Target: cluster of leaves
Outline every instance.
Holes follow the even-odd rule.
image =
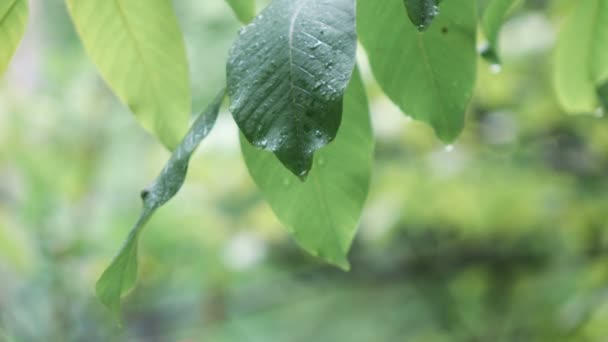
[[[121,295],[135,284],[137,269],[137,240],[145,224],[154,211],[173,197],[184,182],[190,157],[200,142],[211,131],[226,94],[230,103],[229,109],[241,132],[241,147],[249,172],[281,222],[288,228],[297,242],[310,253],[344,269],[348,269],[347,255],[366,199],[372,166],[373,138],[365,89],[356,66],[356,49],[358,40],[367,53],[373,74],[385,94],[406,114],[429,124],[444,143],[451,144],[463,130],[465,113],[475,85],[478,28],[488,41],[479,54],[492,64],[500,63],[498,37],[503,22],[517,2],[506,0],[450,1],[430,0],[274,0],[257,15],[254,0],[226,0],[244,24],[231,50],[226,68],[227,84],[207,110],[197,116],[188,130],[192,99],[185,45],[170,0],[129,1],[125,0],[66,0],[67,6],[86,51],[111,89],[131,110],[144,127],[153,133],[173,154],[153,185],[142,192],[143,209],[125,244],[97,284],[97,293],[103,302],[118,315]],[[608,5],[602,0],[583,0],[572,3],[571,17],[565,22],[555,54],[555,89],[564,109],[569,112],[596,112],[601,105],[608,108]],[[7,0],[0,3],[0,72],[4,71],[24,31],[27,15],[27,0]]]

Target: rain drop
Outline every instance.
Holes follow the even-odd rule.
[[[493,74],[497,74],[501,72],[502,70],[502,66],[499,64],[491,64],[490,66],[490,70]]]
[[[451,145],[446,145],[444,149],[445,149],[446,153],[447,151],[448,153],[453,151],[454,149],[454,145],[450,144]]]

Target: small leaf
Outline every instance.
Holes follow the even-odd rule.
[[[575,3],[572,14],[566,19],[560,32],[555,52],[554,75],[554,82],[558,100],[563,108],[570,113],[592,113],[598,108],[597,88],[602,86],[604,82],[608,81],[608,2],[601,0],[580,0]]]
[[[404,4],[407,10],[408,16],[411,21],[414,25],[419,31],[424,31],[429,28],[433,20],[439,13],[439,6],[440,0],[404,0]]]
[[[438,137],[446,143],[451,143],[463,129],[465,112],[473,91],[476,77],[477,54],[476,47],[476,34],[477,22],[475,1],[442,1],[442,14],[436,18],[432,26],[422,35],[409,24],[402,9],[401,0],[359,0],[357,13],[359,37],[368,55],[373,74],[386,95],[405,113],[413,118],[427,122],[433,127]]]
[[[89,55],[110,87],[138,118],[144,127],[156,134],[165,145],[172,150],[186,131],[191,113],[191,97],[189,75],[184,43],[170,0],[151,0],[143,1],[121,0],[67,0],[68,8],[76,28]]]
[[[134,286],[137,275],[137,258],[138,238],[145,225],[156,210],[172,198],[179,190],[184,183],[190,158],[202,139],[206,137],[215,123],[224,95],[223,89],[211,105],[201,114],[197,118],[184,138],[174,151],[166,165],[153,184],[142,192],[143,208],[138,220],[132,229],[125,243],[110,265],[103,273],[96,285],[96,291],[99,298],[110,310],[115,317],[119,319],[120,301],[121,295]]]
[[[307,181],[302,182],[282,166],[280,162],[269,152],[253,148],[241,135],[241,148],[250,174],[277,216],[290,231],[297,242],[308,252],[344,269],[348,269],[348,262],[346,257],[357,227],[369,187],[372,163],[373,139],[366,96],[359,74],[355,72],[345,94],[343,123],[335,141],[319,150],[314,157],[314,163]]]
[[[252,23],[241,30],[240,35],[231,50],[227,68],[228,92],[231,104],[230,111],[243,134],[254,145],[274,152],[281,162],[298,177],[305,178],[311,167],[314,152],[334,139],[341,121],[343,94],[351,76],[355,61],[356,42],[355,21],[355,0],[274,0]]]
[[[481,55],[489,62],[493,64],[501,64],[498,52],[498,44],[499,34],[506,16],[508,12],[516,1],[510,0],[485,0],[485,6],[480,10],[481,20],[481,26],[487,41],[487,46],[482,50]]]
[[[27,0],[3,0],[0,4],[0,75],[4,74],[5,71],[22,38],[24,33],[28,15],[28,4]]]
[[[255,0],[226,0],[227,2],[233,10],[239,20],[243,23],[248,23],[254,18],[256,11]]]

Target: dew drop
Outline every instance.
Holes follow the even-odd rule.
[[[322,43],[319,41],[317,41],[309,47],[311,48],[309,49],[313,50],[317,49],[320,45],[321,46]]]
[[[266,147],[268,143],[267,139],[263,139],[261,140],[260,140],[256,142],[256,146],[263,148],[265,148]]]
[[[445,149],[446,152],[452,152],[454,149],[454,145],[450,144],[451,145],[446,145],[444,149]]]

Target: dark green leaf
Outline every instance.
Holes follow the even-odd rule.
[[[412,22],[419,31],[424,31],[429,28],[433,20],[439,13],[439,6],[440,0],[404,0],[404,3],[407,10],[408,16]]]
[[[27,0],[4,0],[0,2],[0,75],[3,74],[11,59],[24,33],[28,15],[28,4]]]
[[[355,61],[356,42],[355,21],[355,0],[274,0],[251,24],[243,28],[231,51],[227,67],[228,91],[231,104],[230,109],[240,129],[248,140],[257,147],[272,151],[286,167],[301,178],[306,176],[311,167],[314,152],[334,139],[340,125],[344,90],[350,79]]]
[[[171,151],[176,146],[187,129],[191,113],[191,93],[187,58],[183,38],[170,0],[148,0],[144,1],[122,0],[67,0],[68,9],[87,52],[112,90],[128,106],[145,128],[153,132]]]
[[[142,192],[143,209],[137,222],[132,229],[125,243],[117,255],[98,281],[96,287],[97,295],[116,317],[119,317],[120,297],[134,285],[137,275],[137,252],[139,235],[154,212],[173,197],[180,189],[185,179],[190,158],[202,139],[205,138],[215,123],[224,95],[223,89],[211,105],[201,114],[197,118],[184,138],[174,151],[166,165],[153,184]]]
[[[500,64],[500,60],[498,52],[498,41],[500,30],[501,29],[505,18],[509,10],[515,2],[514,0],[486,0],[484,6],[480,9],[481,21],[481,26],[487,41],[487,46],[482,50],[481,55],[492,64]]]
[[[314,163],[307,181],[302,183],[292,174],[269,152],[254,148],[245,139],[241,138],[241,145],[245,161],[251,175],[277,216],[293,235],[296,241],[306,250],[344,269],[348,268],[347,254],[357,227],[369,186],[372,163],[373,139],[366,96],[359,74],[355,72],[345,95],[343,122],[335,141],[318,151],[314,158]]]
[[[422,34],[407,22],[400,0],[358,0],[358,30],[361,41],[368,54],[371,67],[376,79],[386,94],[403,112],[412,117],[429,123],[443,142],[451,143],[463,129],[465,112],[473,91],[476,75],[477,54],[476,47],[476,5],[474,1],[447,1],[442,3],[442,12],[435,20],[433,25]]]
[[[255,0],[226,0],[230,6],[233,10],[239,20],[244,23],[248,23],[254,18],[255,14]]]

